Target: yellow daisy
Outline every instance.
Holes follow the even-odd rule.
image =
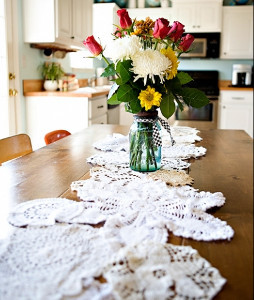
[[[161,49],[160,52],[164,55],[170,60],[172,64],[170,68],[167,70],[166,71],[166,78],[167,80],[172,79],[176,76],[177,72],[178,66],[180,62],[179,62],[175,53],[171,48],[166,48],[168,49]]]
[[[140,101],[141,107],[145,107],[146,112],[152,108],[152,106],[157,106],[159,107],[160,105],[162,94],[159,94],[161,93],[155,91],[155,88],[152,88],[149,86],[148,85],[146,90],[142,90],[139,95],[138,98]]]

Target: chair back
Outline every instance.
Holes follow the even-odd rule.
[[[52,131],[46,134],[44,138],[46,145],[50,144],[69,135],[71,135],[71,133],[69,131],[65,130],[54,130],[56,131]]]
[[[18,157],[23,156],[32,152],[33,152],[32,146],[30,138],[27,134],[19,134],[17,135],[11,136],[0,140],[0,165],[4,162],[5,162]]]

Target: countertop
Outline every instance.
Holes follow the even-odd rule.
[[[64,92],[56,91],[34,91],[24,92],[24,96],[28,97],[31,96],[42,96],[69,97],[81,97],[94,98],[100,96],[107,95],[109,91],[111,86],[109,85],[104,85],[106,86],[86,87],[82,87],[77,90]]]
[[[219,87],[220,91],[253,91],[253,87],[235,87],[231,86],[232,84],[232,82],[228,80],[220,80],[219,83]]]

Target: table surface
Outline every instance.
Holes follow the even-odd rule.
[[[194,179],[193,187],[201,190],[213,192],[222,192],[226,198],[226,202],[223,207],[209,211],[212,215],[226,221],[235,231],[235,235],[231,241],[201,242],[178,237],[170,234],[169,242],[176,245],[189,245],[194,248],[215,267],[219,269],[221,275],[227,279],[227,283],[214,299],[232,300],[237,299],[253,299],[253,141],[244,131],[236,130],[204,130],[200,134],[204,140],[195,144],[199,146],[207,147],[207,154],[199,159],[190,159],[191,165],[188,172]],[[116,133],[128,134],[129,127],[114,125],[94,125],[84,130],[67,137],[25,156],[3,164],[0,169],[0,238],[6,238],[13,228],[6,221],[9,211],[17,204],[32,199],[52,197],[64,197],[78,201],[75,192],[70,191],[70,184],[76,180],[87,178],[90,166],[86,163],[86,158],[98,152],[91,145],[96,141],[104,138],[107,134]]]

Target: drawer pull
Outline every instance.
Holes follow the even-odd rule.
[[[244,100],[246,98],[242,97],[232,97],[232,100]]]
[[[98,109],[101,108],[105,107],[102,105],[99,106],[97,106]]]

